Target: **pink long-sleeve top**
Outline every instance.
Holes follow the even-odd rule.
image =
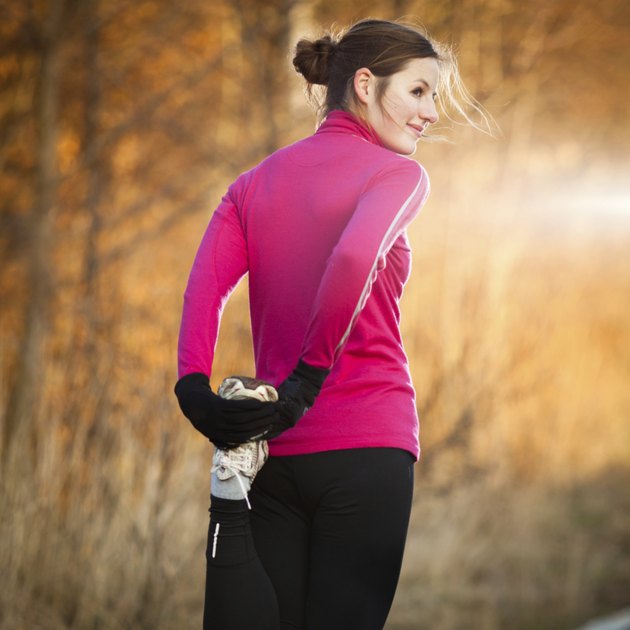
[[[376,136],[351,114],[333,110],[313,135],[277,151],[233,182],[212,216],[196,256],[185,293],[178,351],[179,377],[195,372],[211,374],[221,315],[228,296],[243,276],[249,272],[249,300],[257,377],[279,386],[301,359],[308,364],[331,371],[316,402],[296,426],[270,442],[270,454],[280,456],[359,447],[398,447],[419,456],[418,423],[414,392],[399,329],[400,316],[399,301],[410,272],[411,253],[405,229],[428,197],[429,183],[425,170],[416,162],[384,148]]]

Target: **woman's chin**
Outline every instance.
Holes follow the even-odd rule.
[[[406,156],[411,156],[416,152],[417,146],[417,142],[413,142],[415,143],[405,145],[400,147],[401,150],[396,151],[398,154]]]

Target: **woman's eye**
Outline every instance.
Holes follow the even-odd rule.
[[[424,89],[422,88],[417,88],[413,90],[412,93],[413,94],[417,96],[422,96],[423,92],[424,94]]]

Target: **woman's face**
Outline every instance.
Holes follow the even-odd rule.
[[[359,70],[355,76],[355,87],[358,97],[365,106],[365,117],[386,148],[403,155],[410,155],[415,152],[417,143],[429,124],[435,123],[438,119],[435,100],[439,69],[437,61],[433,58],[417,58],[409,61],[401,71],[389,77],[389,82],[382,96],[381,102],[377,102],[375,89],[378,78],[366,69]]]

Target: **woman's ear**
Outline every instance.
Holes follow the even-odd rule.
[[[375,78],[372,72],[367,67],[363,67],[358,69],[355,73],[353,81],[353,85],[355,93],[360,103],[367,105],[374,92],[375,86]]]

